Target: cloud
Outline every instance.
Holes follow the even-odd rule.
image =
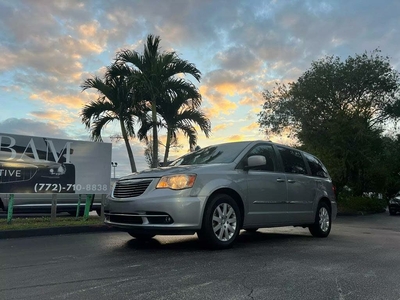
[[[214,58],[214,59],[219,65],[222,69],[227,70],[238,70],[242,72],[253,72],[259,69],[262,65],[262,61],[254,55],[254,54],[248,47],[240,46],[234,46],[224,51],[218,52]]]
[[[244,140],[244,136],[242,135],[231,135],[233,136],[229,136],[227,139],[228,142],[230,142],[243,141]]]
[[[228,128],[234,124],[232,123],[223,123],[225,124],[220,124],[213,127],[212,130],[214,132],[222,131],[223,130],[227,128]]]
[[[76,114],[74,114],[64,109],[65,110],[53,110],[37,111],[33,111],[29,113],[34,117],[39,120],[47,120],[47,122],[55,123],[61,128],[66,128],[72,124],[73,123],[77,121]]]
[[[30,99],[35,100],[41,101],[47,104],[48,105],[61,105],[69,108],[73,108],[78,109],[82,108],[85,103],[85,102],[81,96],[77,95],[57,95],[50,91],[41,91],[41,92],[30,95]]]
[[[259,129],[260,128],[258,123],[254,122],[249,125],[241,128],[240,131],[243,132],[249,131],[250,132],[258,131]]]
[[[11,118],[0,121],[0,132],[4,133],[24,135],[33,136],[39,136],[55,138],[59,138],[68,139],[69,135],[65,130],[58,127],[55,124],[48,122],[37,121],[29,119]]]
[[[203,109],[214,124],[212,139],[207,139],[199,133],[199,142],[203,145],[224,141],[242,128],[243,138],[256,136],[250,129],[263,102],[262,90],[273,88],[276,82],[287,83],[295,80],[311,66],[311,62],[327,55],[337,55],[342,58],[378,48],[382,49],[382,54],[390,57],[394,68],[400,69],[400,55],[397,38],[400,34],[400,1],[388,0],[383,4],[374,0],[292,1],[263,1],[256,3],[252,1],[233,0],[227,5],[225,0],[201,1],[159,1],[156,6],[150,1],[132,1],[128,4],[121,0],[98,1],[67,0],[51,1],[44,0],[26,1],[0,1],[0,71],[3,111],[3,123],[10,115],[24,121],[27,116],[33,116],[34,120],[64,130],[75,137],[88,136],[80,122],[79,111],[85,103],[98,97],[94,91],[81,92],[80,84],[92,74],[103,74],[104,67],[111,63],[117,50],[127,48],[143,52],[143,43],[149,33],[160,35],[162,50],[175,50],[181,57],[194,63],[203,73],[202,81],[198,85],[203,96]],[[107,126],[103,136],[108,136],[119,130],[117,126]],[[224,128],[230,122],[237,125]],[[60,121],[56,123],[58,109]],[[142,157],[141,145],[138,154]]]
[[[241,99],[239,102],[240,105],[258,106],[261,106],[264,102],[264,100],[261,93],[256,93],[258,94],[253,94],[252,97],[249,97],[247,96]]]
[[[207,105],[207,107],[203,108],[205,115],[209,118],[217,116],[220,114],[224,114],[228,115],[233,113],[237,109],[237,104],[225,98],[225,95],[215,90],[211,90],[206,86],[201,86],[199,90],[202,95],[204,101]]]

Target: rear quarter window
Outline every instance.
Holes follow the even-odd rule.
[[[314,156],[307,153],[303,153],[309,165],[311,171],[311,175],[314,176],[323,178],[327,178],[329,177],[328,173],[326,169],[320,161],[315,157]]]

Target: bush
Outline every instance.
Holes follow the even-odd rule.
[[[338,211],[342,213],[377,213],[384,212],[387,206],[387,201],[383,199],[374,198],[358,196],[343,196],[338,198]]]

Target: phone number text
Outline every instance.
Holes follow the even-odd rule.
[[[87,192],[108,191],[108,185],[106,184],[88,184],[84,185],[80,184],[71,184],[49,183],[36,183],[34,187],[34,190],[36,193],[41,192],[49,192],[60,193],[64,192],[81,191]]]

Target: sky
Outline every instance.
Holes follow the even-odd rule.
[[[400,0],[331,0],[327,1],[299,0],[158,0],[56,0],[0,0],[0,85],[1,97],[0,132],[5,133],[89,141],[89,132],[81,122],[80,113],[84,105],[98,98],[94,89],[82,92],[81,85],[84,80],[95,75],[101,76],[120,50],[127,49],[143,52],[143,44],[148,34],[160,35],[162,51],[176,51],[181,58],[195,64],[202,74],[201,82],[187,76],[200,90],[203,100],[202,109],[213,125],[209,139],[199,130],[198,143],[201,147],[229,141],[267,139],[287,144],[294,143],[285,136],[266,136],[259,128],[257,121],[263,102],[262,92],[267,89],[271,90],[278,83],[287,83],[295,81],[311,66],[311,62],[332,54],[345,60],[349,56],[380,49],[383,55],[389,57],[393,68],[400,70],[399,38],[400,34]],[[114,137],[121,133],[118,123],[107,126],[102,134],[104,141],[113,143],[112,161],[119,163],[115,170],[117,177],[129,174],[130,168],[124,143]],[[131,142],[138,169],[142,170],[148,168],[144,157],[144,144],[133,138]],[[181,146],[171,151],[170,157],[175,158],[188,152],[188,141],[180,134],[178,141]],[[165,139],[165,133],[160,132],[161,140]]]

